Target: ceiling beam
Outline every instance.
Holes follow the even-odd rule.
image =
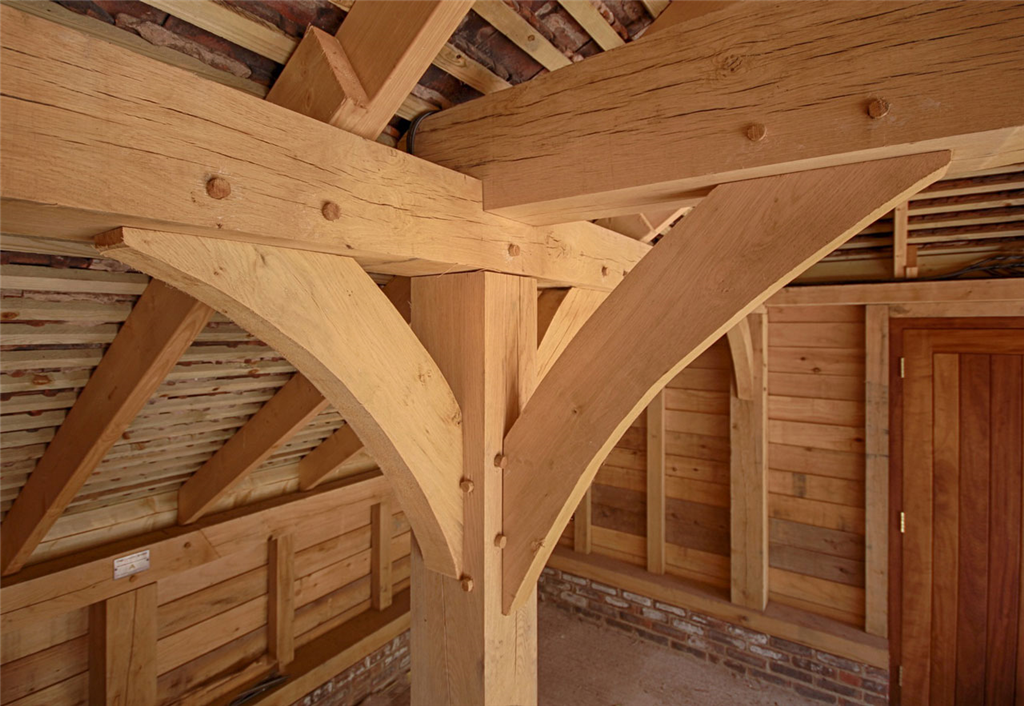
[[[504,91],[445,110],[424,120],[416,137],[416,155],[483,180],[487,210],[537,225],[640,212],[652,206],[699,198],[719,183],[936,150],[952,150],[951,175],[1024,160],[1024,72],[1018,59],[1024,51],[1024,5],[1012,3],[739,3],[678,23],[639,41]]]
[[[148,285],[94,371],[5,517],[0,534],[0,573],[7,575],[20,569],[110,449],[128,427],[214,313],[210,307],[155,279]]]
[[[462,414],[451,390],[437,366],[395,307],[351,258],[231,241],[124,228],[101,235],[96,242],[102,253],[183,289],[214,307],[278,351],[323,393],[365,444],[393,486],[397,499],[407,516],[431,570],[458,577],[462,558],[463,499],[459,483],[462,476]]]
[[[504,440],[506,458],[503,532],[509,537],[504,553],[503,602],[507,613],[531,596],[538,576],[588,486],[617,440],[661,388],[739,321],[815,261],[914,192],[943,175],[948,165],[950,154],[943,152],[764,178],[721,186],[656,245],[654,250],[604,302],[559,356]]]
[[[611,290],[650,248],[587,222],[537,228],[484,212],[480,182],[252,97],[2,5],[0,31],[4,63],[4,93],[0,115],[0,182],[5,232],[86,241],[101,232],[126,225],[346,255],[374,273],[417,275],[483,269],[535,277],[545,283]]]

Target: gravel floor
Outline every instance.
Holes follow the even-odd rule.
[[[538,608],[539,630],[539,701],[541,706],[794,706],[809,703],[795,694],[739,675],[721,665],[710,665],[678,652],[648,643],[619,632],[597,626],[543,602]],[[408,674],[386,692],[369,697],[361,706],[406,706],[410,703]]]

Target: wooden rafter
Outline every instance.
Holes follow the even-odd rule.
[[[513,88],[450,108],[424,120],[416,137],[416,155],[484,180],[489,211],[533,223],[551,223],[639,212],[650,206],[697,198],[719,183],[941,149],[953,150],[951,174],[1024,161],[1024,103],[1024,76],[1016,59],[1024,50],[1024,6],[1011,3],[819,3],[814,5],[739,3],[670,27],[652,36]],[[894,74],[893,65],[909,68]]]
[[[178,492],[178,523],[185,524],[195,522],[216,507],[216,503],[328,406],[327,400],[308,379],[300,373],[294,376],[254,415],[197,471],[185,483]]]
[[[642,262],[593,315],[560,356],[505,439],[508,462],[505,473],[504,530],[508,536],[503,577],[503,598],[506,611],[526,600],[569,517],[617,439],[661,387],[740,320],[803,270],[910,194],[942,176],[950,160],[946,152],[770,177],[720,186],[654,248],[659,252]],[[787,248],[776,245],[785,237]]]
[[[480,182],[187,73],[4,6],[0,10],[4,66],[4,93],[0,115],[0,189],[6,232],[87,241],[97,233],[121,226],[156,228],[340,254],[354,258],[375,273],[417,275],[479,268],[533,276],[545,282],[610,290],[651,248],[589,223],[536,228],[484,212]],[[231,193],[220,199],[224,192],[207,184],[215,175],[226,181]],[[104,140],[84,141],[70,138],[84,132],[104,135]]]
[[[158,281],[152,281],[139,299],[25,484],[3,522],[0,540],[0,570],[5,575],[20,569],[109,450],[113,446],[210,318],[214,310],[186,294]]]
[[[314,27],[310,28],[268,95],[268,100],[311,116],[369,140],[379,135],[449,38],[472,4],[472,0],[429,0],[415,2],[403,1],[386,3],[374,2],[356,3],[334,38]]]
[[[462,433],[460,408],[440,371],[391,302],[353,260],[345,257],[183,235],[125,229],[102,235],[97,244],[109,256],[178,285],[211,304],[279,352],[313,383],[356,431],[392,483],[431,569],[449,575],[458,575],[461,564],[463,510],[459,482],[462,475]]]

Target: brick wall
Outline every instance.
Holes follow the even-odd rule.
[[[336,676],[294,703],[293,706],[354,706],[363,702],[367,696],[383,691],[393,684],[410,670],[409,632],[406,631],[378,650]]]
[[[568,610],[585,618],[679,652],[688,658],[708,662],[714,668],[726,668],[793,691],[811,703],[836,704],[843,706],[882,706],[888,703],[888,671],[880,669],[729,623],[721,620],[554,569],[545,568],[539,584],[539,599]]]

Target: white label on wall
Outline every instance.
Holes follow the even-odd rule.
[[[148,569],[150,568],[150,550],[144,550],[144,551],[114,559],[114,580],[121,579]]]

